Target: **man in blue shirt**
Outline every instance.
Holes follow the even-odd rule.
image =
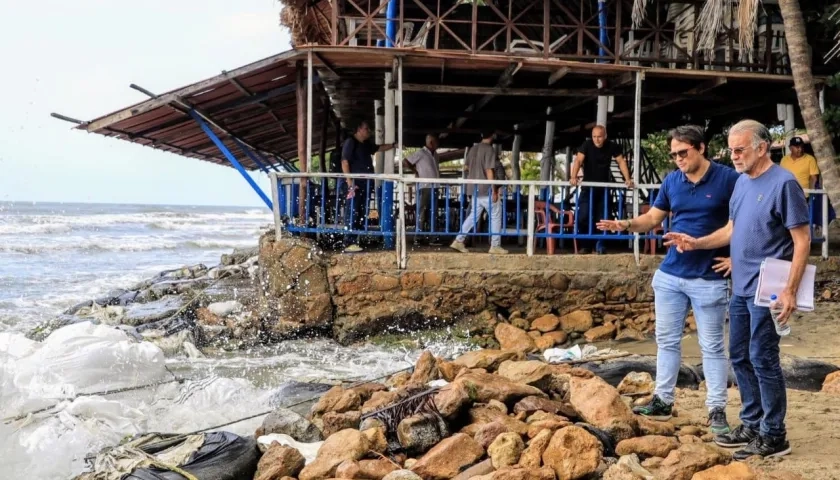
[[[346,174],[374,174],[374,169],[372,159],[372,155],[377,152],[383,152],[394,148],[396,144],[378,146],[368,141],[372,135],[367,121],[361,120],[352,127],[354,133],[346,139],[342,146],[341,161],[342,172]],[[370,190],[373,180],[367,179],[355,180],[349,177],[346,181],[346,188],[341,190],[344,198],[345,220],[345,229],[359,231],[365,228],[365,218],[368,214]],[[358,235],[348,234],[344,238],[345,252],[353,253],[363,251],[358,244]]]
[[[769,152],[772,141],[769,129],[754,120],[743,120],[730,129],[728,141],[732,160],[737,170],[743,173],[737,183],[730,204],[728,224],[710,235],[698,238],[693,232],[665,234],[668,245],[675,245],[681,252],[714,249],[731,244],[733,294],[730,304],[730,356],[741,396],[742,408],[740,413],[741,425],[728,434],[718,435],[714,441],[719,445],[729,447],[746,446],[733,454],[733,459],[742,460],[755,455],[766,457],[787,455],[791,451],[785,430],[786,400],[785,382],[780,364],[780,341],[768,308],[755,305],[754,300],[762,261],[767,258],[785,259],[792,262],[788,283],[778,295],[782,310],[778,318],[780,324],[786,324],[796,307],[796,296],[807,262],[810,249],[809,213],[803,190],[792,174],[772,162]]]
[[[691,306],[695,317],[706,380],[710,430],[720,435],[730,431],[725,412],[729,365],[725,355],[724,330],[728,292],[728,283],[723,260],[730,255],[727,248],[679,253],[676,248],[670,248],[654,276],[652,284],[655,295],[655,327],[657,347],[656,387],[652,401],[634,409],[635,413],[662,421],[670,419],[675,396],[675,389],[681,364],[681,342],[687,314]],[[663,223],[669,211],[672,216],[671,228],[698,236],[708,235],[727,224],[729,200],[739,176],[735,170],[705,159],[704,131],[700,126],[686,125],[672,130],[668,135],[671,157],[678,168],[665,178],[649,212],[634,219],[600,221],[597,226],[600,230],[646,232]]]

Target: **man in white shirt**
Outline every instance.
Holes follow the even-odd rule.
[[[433,134],[427,134],[425,141],[425,146],[406,158],[404,165],[408,169],[414,171],[418,178],[436,179],[440,177],[438,157],[436,153],[438,146],[438,137]],[[418,192],[417,203],[419,210],[418,220],[419,232],[428,233],[432,231],[433,219],[432,199],[437,195],[434,183],[417,183]],[[435,239],[430,239],[430,244],[436,244]],[[415,235],[415,245],[419,238]]]

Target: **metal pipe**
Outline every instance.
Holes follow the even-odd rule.
[[[394,248],[394,225],[393,221],[394,181],[384,181],[382,187],[382,192],[380,204],[380,222],[385,238],[385,248],[389,249]],[[395,140],[394,130],[396,123],[394,118],[395,114],[395,94],[392,88],[393,75],[390,71],[385,73],[384,106],[385,104],[384,119],[384,139],[386,145],[393,144]],[[394,172],[394,149],[387,150],[384,155],[383,172],[384,175],[392,175]]]
[[[205,133],[234,167],[235,167],[251,186],[254,191],[258,194],[269,209],[273,211],[273,206],[271,201],[226,146],[218,137],[201,117],[193,109],[188,112]]]
[[[822,189],[822,209],[821,213],[822,219],[822,229],[823,241],[821,253],[823,259],[828,259],[829,253],[829,206],[830,208],[829,198],[825,189]]]
[[[89,122],[76,119],[69,117],[56,113],[51,113],[50,115],[55,118],[79,125],[87,125]]]
[[[148,96],[153,99],[157,99],[159,97],[148,90],[147,90],[133,83],[128,86]]]
[[[634,218],[639,216],[639,194],[641,190],[639,183],[641,156],[641,115],[642,83],[644,80],[644,73],[637,70],[636,75],[634,112],[634,134],[633,157],[633,179],[634,183],[633,198],[633,214]],[[639,234],[635,233],[633,242],[634,246],[634,256],[638,266],[640,263],[640,255]]]
[[[385,46],[388,48],[394,48],[394,42],[397,41],[398,15],[399,0],[389,0],[386,12],[386,33]]]
[[[307,156],[305,168],[307,172],[311,170],[312,152],[312,139],[313,117],[313,51],[310,49],[307,56],[307,87],[306,91],[307,95],[307,116],[306,140],[307,142],[306,149]]]
[[[275,225],[275,240],[279,240],[282,234],[280,210],[279,192],[278,179],[276,175],[269,175],[271,186],[272,205],[272,209]]]
[[[398,140],[398,149],[395,156],[397,161],[399,177],[402,180],[404,174],[403,169],[403,128],[404,109],[403,106],[403,60],[401,56],[398,59],[397,81],[396,108],[398,108],[398,124],[397,128]],[[399,203],[398,236],[398,241],[401,248],[399,262],[399,266],[403,269],[407,267],[407,248],[405,228],[405,182],[400,181],[398,185],[399,186],[398,199]],[[432,225],[434,225],[434,212],[430,215]],[[393,4],[398,0],[391,0]],[[419,224],[419,217],[417,217]]]
[[[526,250],[527,256],[533,256],[534,252],[534,244],[535,240],[534,236],[535,230],[535,200],[536,192],[534,187],[530,187],[528,194],[528,208],[527,229]]]

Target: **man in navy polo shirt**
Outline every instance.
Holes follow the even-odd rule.
[[[368,122],[359,119],[352,128],[354,133],[346,139],[342,146],[341,161],[342,172],[346,174],[374,174],[372,157],[374,153],[387,151],[394,148],[396,144],[378,146],[368,141],[372,137]],[[364,230],[364,218],[368,213],[370,190],[373,181],[369,179],[355,180],[349,177],[341,190],[344,198],[345,218],[345,227],[349,230]],[[344,239],[345,252],[353,253],[363,251],[358,244],[359,235],[347,234]]]
[[[727,382],[729,366],[725,353],[724,329],[728,297],[727,265],[728,247],[715,250],[680,252],[671,247],[653,278],[652,284],[655,295],[655,323],[657,347],[657,367],[655,395],[649,404],[635,408],[634,412],[660,421],[671,418],[676,383],[681,363],[681,340],[689,308],[693,309],[703,361],[703,368],[706,380],[710,430],[718,435],[730,432],[724,409],[727,402]],[[672,216],[671,229],[701,236],[714,232],[727,223],[730,198],[739,176],[735,170],[705,159],[704,131],[700,126],[686,125],[669,131],[670,156],[679,168],[666,177],[650,211],[636,219],[602,221],[597,224],[600,230],[646,232],[663,223],[669,211]]]
[[[741,398],[740,425],[728,434],[716,436],[715,443],[727,447],[745,446],[732,455],[735,460],[744,460],[752,456],[771,457],[786,455],[792,451],[786,436],[785,420],[787,403],[785,381],[780,363],[780,339],[768,308],[756,305],[754,300],[762,262],[767,258],[783,259],[792,262],[787,284],[777,295],[782,310],[777,320],[784,326],[796,307],[796,297],[807,263],[810,250],[810,217],[804,191],[791,173],[773,163],[769,154],[773,140],[767,127],[755,120],[742,120],[730,129],[728,137],[729,150],[736,169],[742,173],[732,196],[727,224],[711,234],[701,236],[688,230],[675,230],[665,235],[667,245],[673,245],[683,252],[706,251],[730,244],[732,253],[732,299],[729,307],[730,325],[730,356]]]

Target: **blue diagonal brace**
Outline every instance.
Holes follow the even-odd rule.
[[[238,139],[234,137],[234,141],[237,145],[262,171],[268,175],[269,171],[263,161],[243,143]]]
[[[250,185],[254,191],[258,194],[270,210],[274,209],[271,201],[230,151],[218,137],[198,113],[191,109],[189,112],[192,118],[198,123],[201,128],[233,166],[234,166]]]

